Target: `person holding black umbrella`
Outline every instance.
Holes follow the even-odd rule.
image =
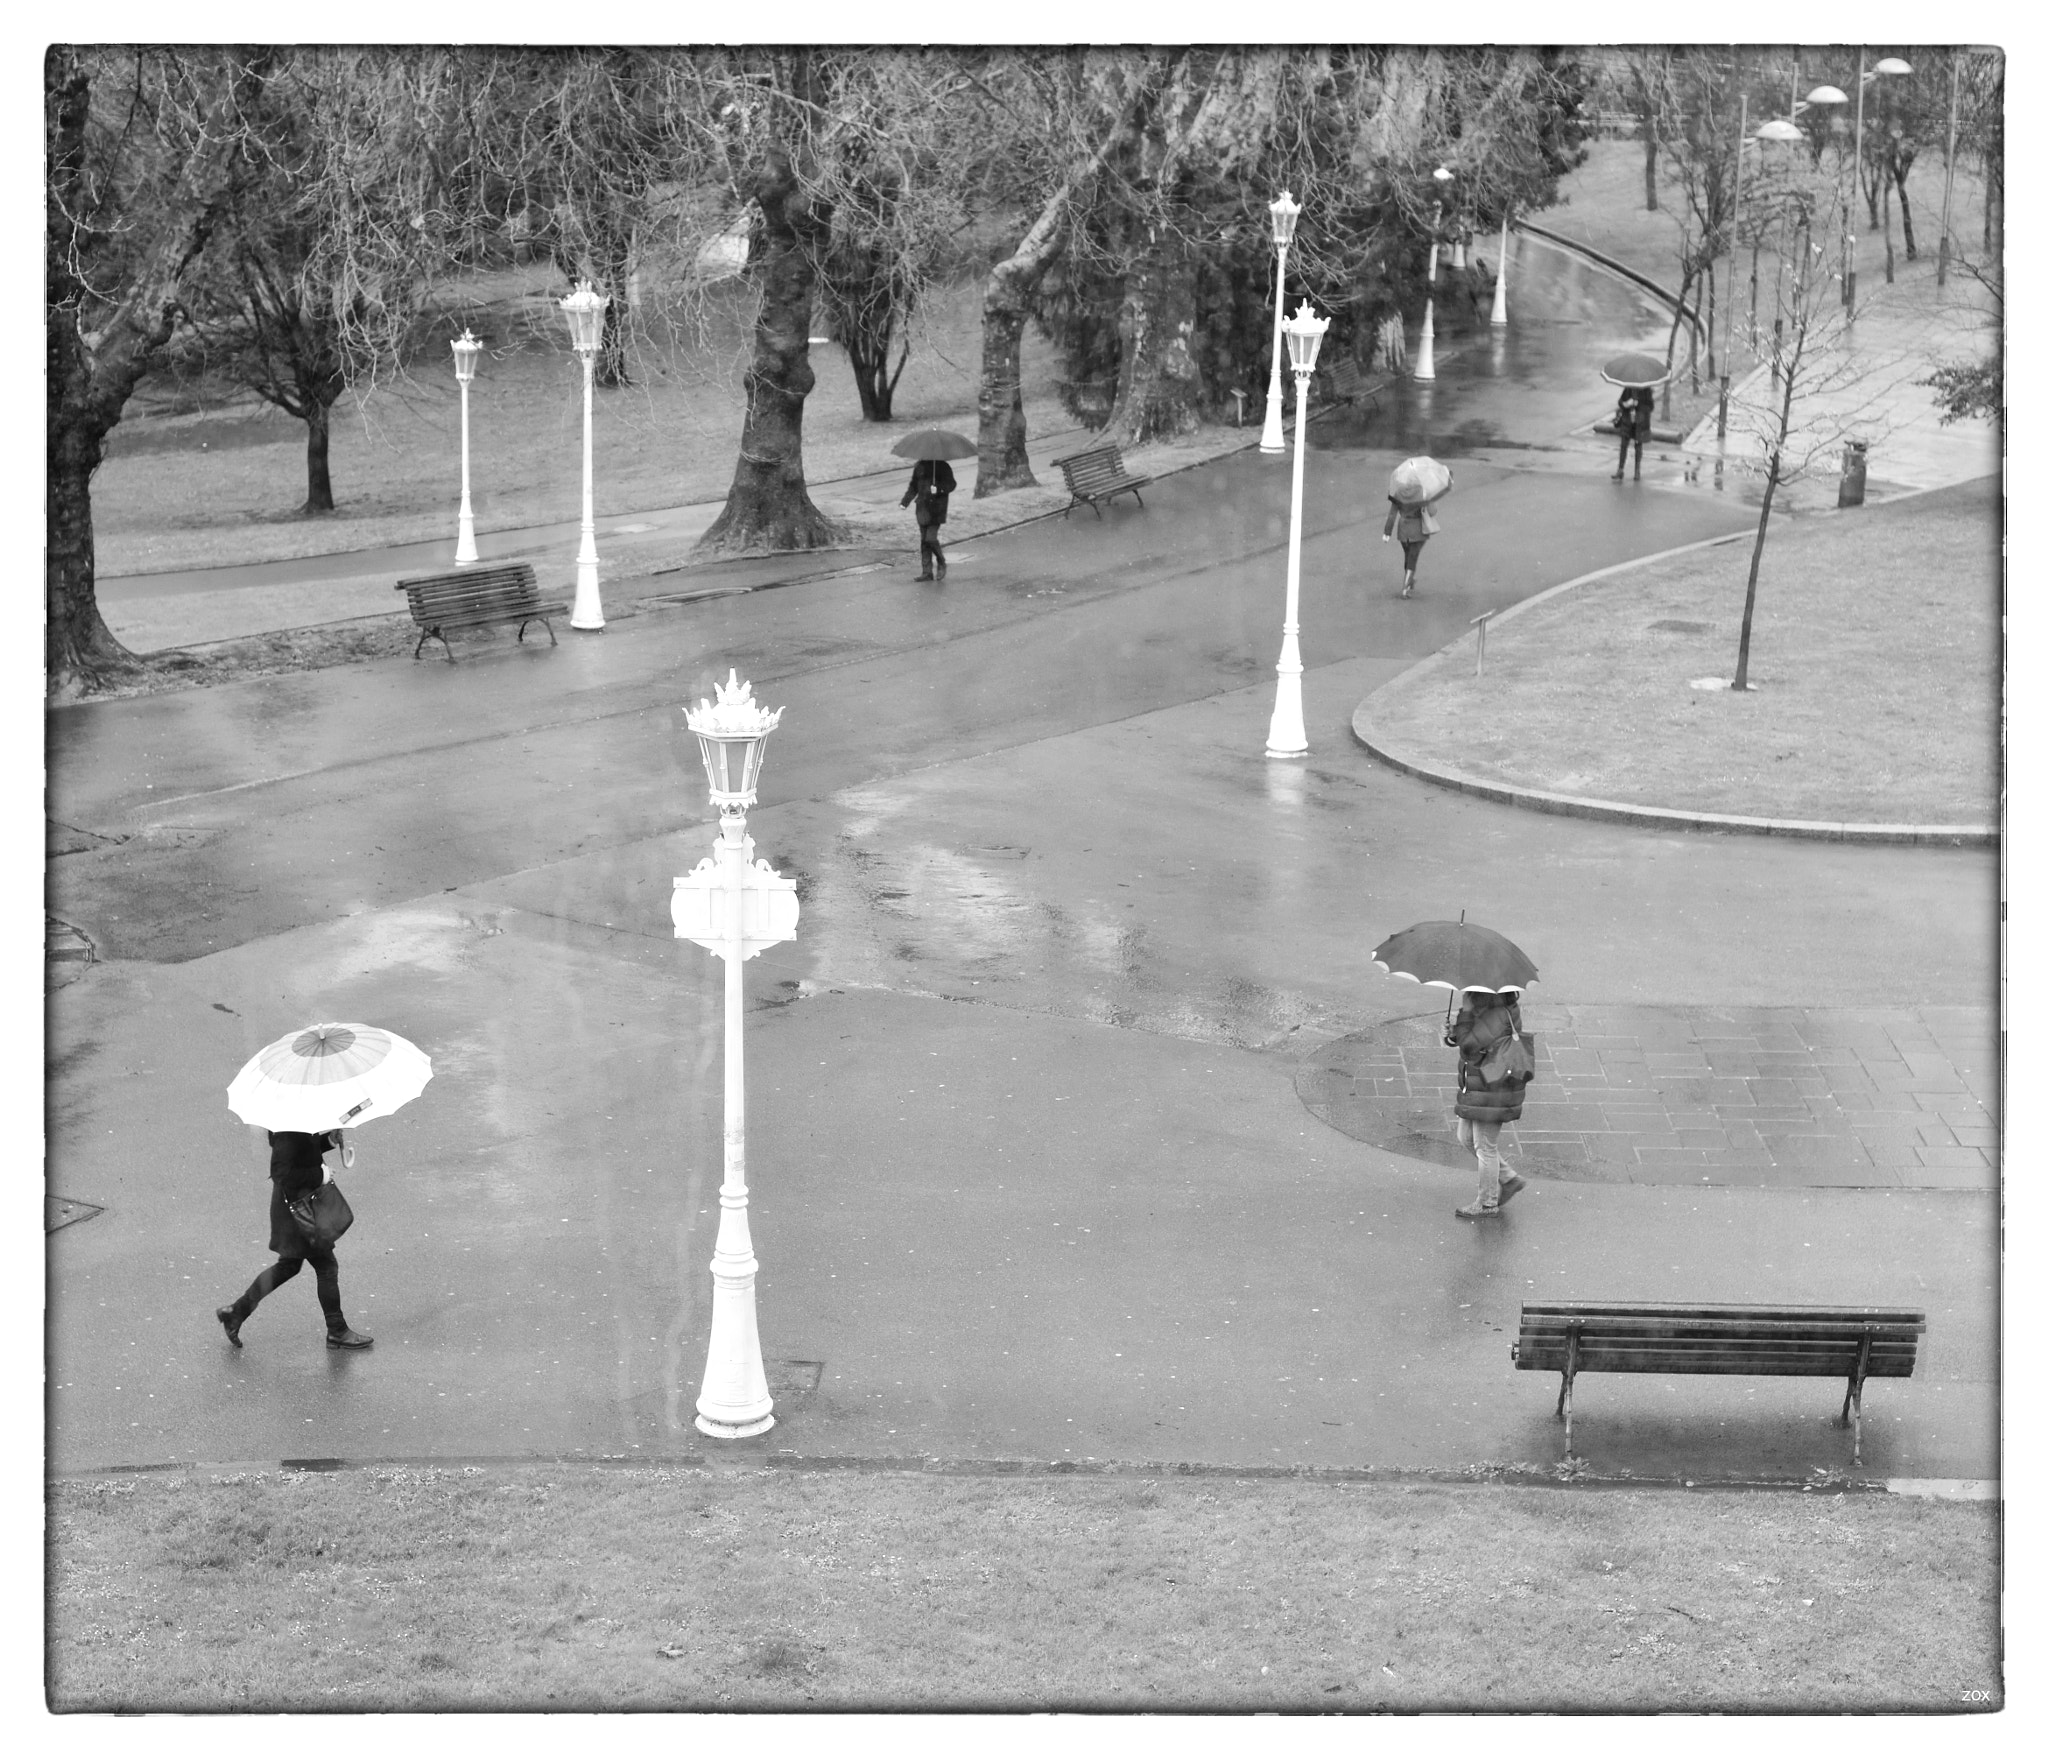
[[[976,444],[964,436],[945,429],[921,429],[908,434],[890,449],[897,455],[915,460],[910,482],[899,504],[908,506],[915,500],[920,539],[921,580],[945,579],[946,560],[937,535],[945,521],[949,496],[956,486],[955,477],[946,460],[977,456]]]
[[[1620,456],[1612,480],[1622,481],[1628,464],[1631,445],[1634,449],[1634,479],[1640,481],[1643,442],[1649,436],[1654,406],[1654,391],[1648,386],[1631,386],[1623,390],[1617,404],[1615,425],[1620,437]]]
[[[1459,1052],[1456,1137],[1460,1145],[1474,1148],[1479,1171],[1479,1190],[1472,1202],[1453,1211],[1462,1219],[1490,1218],[1523,1187],[1525,1180],[1502,1160],[1499,1147],[1501,1125],[1520,1118],[1524,1091],[1532,1075],[1531,1061],[1522,1040],[1518,990],[1506,988],[1496,992],[1475,989],[1463,991],[1463,1004],[1444,1037],[1445,1044]]]

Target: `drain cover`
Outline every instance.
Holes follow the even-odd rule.
[[[75,1222],[89,1219],[103,1211],[103,1206],[54,1196],[45,1195],[45,1232],[51,1233]]]
[[[1693,634],[1710,632],[1711,625],[1707,623],[1676,619],[1664,619],[1648,625],[1652,631],[1664,631]]]
[[[764,1361],[764,1371],[770,1395],[788,1397],[816,1391],[822,1375],[823,1362],[813,1360],[769,1359]]]

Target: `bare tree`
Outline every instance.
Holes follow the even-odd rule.
[[[45,57],[46,538],[46,679],[53,698],[69,699],[132,668],[135,658],[108,630],[96,604],[91,484],[125,404],[171,335],[189,271],[227,201],[230,172],[244,145],[243,108],[261,77],[261,59],[227,51],[87,48],[58,44]]]

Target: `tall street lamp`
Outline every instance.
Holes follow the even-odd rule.
[[[583,473],[581,542],[577,558],[576,588],[570,627],[581,630],[600,630],[605,626],[599,592],[598,563],[594,527],[592,451],[592,395],[594,363],[608,297],[595,292],[588,281],[580,281],[572,294],[559,301],[570,325],[572,345],[582,362],[584,378]]]
[[[717,1438],[739,1438],[765,1432],[774,1422],[760,1345],[755,1299],[757,1264],[751,1245],[745,1160],[744,1005],[743,960],[794,935],[798,912],[795,883],[753,858],[754,843],[745,833],[745,810],[754,803],[765,743],[783,711],[760,708],[750,688],[730,670],[727,683],[715,685],[717,699],[686,712],[686,722],[697,739],[721,826],[715,854],[675,881],[671,910],[677,937],[691,939],[725,960],[724,1157],[720,1220],[711,1267],[714,1285],[707,1363],[694,1426]]]
[[[1724,305],[1726,313],[1723,324],[1717,428],[1717,444],[1725,455],[1728,399],[1737,316],[1735,282],[1740,233],[1743,155],[1747,142],[1747,93],[1741,97],[1734,174],[1733,201],[1728,250],[1727,290]]]
[[[1437,271],[1438,237],[1445,188],[1455,175],[1441,164],[1432,174],[1438,185],[1438,196],[1433,210],[1427,293],[1418,362],[1413,377],[1420,381],[1434,381],[1435,375],[1433,353],[1433,294]]]
[[[1509,243],[1509,209],[1504,205],[1501,226],[1500,253],[1490,322],[1493,327],[1505,327],[1508,323],[1506,285],[1506,274]]]
[[[471,503],[469,460],[469,389],[483,345],[465,326],[464,333],[450,343],[460,392],[461,412],[461,492],[455,560],[458,566],[473,563],[478,559]]]
[[[1893,284],[1895,263],[1891,236],[1890,169],[1891,160],[1887,148],[1887,157],[1880,169],[1880,185],[1883,201],[1883,220],[1885,251],[1886,283]],[[1886,57],[1879,60],[1866,78],[1890,78],[1911,74],[1911,65],[1899,57]],[[1883,121],[1888,142],[1897,142],[1902,134],[1900,128],[1891,121],[1889,93],[1881,92]]]
[[[1281,366],[1285,265],[1301,208],[1291,197],[1291,192],[1284,190],[1269,207],[1278,260],[1274,312],[1274,331],[1270,379],[1260,446],[1261,454],[1278,455],[1285,451]]]
[[[1938,249],[1937,274],[1937,288],[1945,287],[1950,256],[1950,219],[1956,139],[1958,121],[1961,51],[1951,48],[1951,95],[1946,148],[1941,233]]]
[[[1282,648],[1276,667],[1278,678],[1275,707],[1270,721],[1266,755],[1277,759],[1307,755],[1301,680],[1303,670],[1298,640],[1301,533],[1305,444],[1307,425],[1305,405],[1309,383],[1329,320],[1316,315],[1305,299],[1284,329],[1295,385],[1295,430],[1285,616]]]

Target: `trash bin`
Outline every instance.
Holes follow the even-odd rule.
[[[1845,445],[1842,478],[1838,495],[1838,507],[1854,507],[1864,505],[1868,443],[1859,441],[1848,441]]]

